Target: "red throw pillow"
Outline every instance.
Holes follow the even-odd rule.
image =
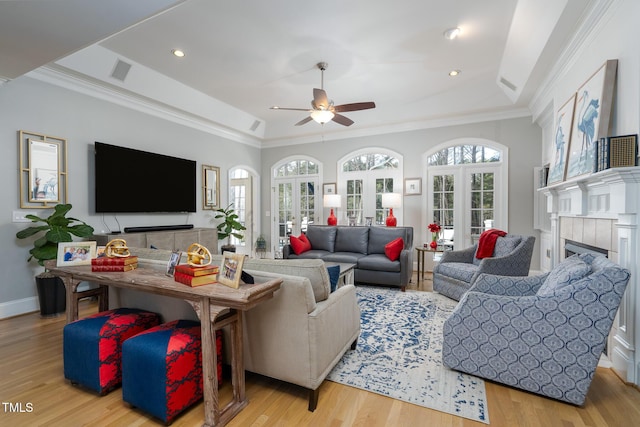
[[[390,242],[385,245],[385,255],[392,261],[396,261],[399,257],[404,247],[403,239],[400,237]]]
[[[311,245],[309,241],[303,232],[299,237],[290,236],[290,244],[295,254],[298,255],[311,249]]]

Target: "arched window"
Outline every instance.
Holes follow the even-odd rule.
[[[388,207],[382,206],[382,194],[391,192],[402,193],[402,155],[389,150],[380,148],[371,148],[350,153],[338,161],[338,192],[346,203],[343,209],[343,214],[339,216],[339,224],[341,217],[342,223],[353,222],[359,225],[364,225],[370,221],[375,224],[384,224],[388,213]],[[402,225],[402,207],[396,207],[394,213],[398,220],[398,225]]]
[[[491,228],[508,229],[507,202],[507,190],[508,152],[507,148],[493,141],[476,138],[466,138],[448,142],[425,154],[425,167],[427,171],[427,197],[426,204],[427,218],[423,228],[424,238],[428,240],[426,229],[428,223],[436,222],[442,226],[441,240],[444,245],[451,248],[461,249],[476,243],[480,234],[485,230]]]

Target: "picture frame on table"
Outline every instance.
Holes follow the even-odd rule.
[[[422,181],[421,178],[405,178],[404,183],[404,195],[421,195],[421,185]]]
[[[609,134],[612,112],[612,103],[616,78],[617,60],[608,60],[577,90],[566,171],[566,179],[588,174],[593,172],[596,161],[598,141]]]
[[[167,276],[173,276],[175,269],[175,267],[179,262],[181,258],[182,254],[182,252],[178,250],[174,251],[172,251],[170,258],[167,264],[166,273]]]
[[[323,186],[323,195],[333,195],[337,194],[336,183],[324,183]]]
[[[239,288],[242,272],[242,268],[245,256],[246,255],[230,252],[224,252],[219,269],[218,280],[221,283],[235,289]]]
[[[569,151],[569,143],[571,138],[576,96],[575,93],[558,109],[555,120],[554,147],[555,148],[549,169],[549,173],[543,186],[545,186],[564,181]]]
[[[96,257],[96,241],[83,241],[81,242],[61,242],[58,244],[57,261],[57,266],[91,265],[91,259]]]

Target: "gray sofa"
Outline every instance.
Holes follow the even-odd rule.
[[[412,270],[413,227],[349,226],[333,226],[309,225],[305,234],[311,245],[311,250],[296,255],[289,244],[283,248],[283,256],[287,259],[321,259],[326,262],[335,262],[356,264],[354,271],[354,281],[358,283],[393,286],[399,287],[404,291],[411,278]],[[400,236],[404,242],[404,247],[398,260],[392,262],[385,254],[385,245]]]

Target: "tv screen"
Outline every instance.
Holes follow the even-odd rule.
[[[97,213],[138,213],[161,212],[196,212],[196,161],[188,160],[99,142],[95,142],[95,208]]]

